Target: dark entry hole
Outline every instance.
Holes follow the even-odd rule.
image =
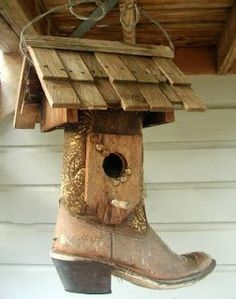
[[[125,158],[121,155],[116,153],[112,153],[104,159],[103,166],[104,171],[106,175],[112,178],[116,178],[120,177],[123,173],[126,167],[126,163]]]

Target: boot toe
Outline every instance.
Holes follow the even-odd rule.
[[[210,256],[203,252],[194,252],[192,253],[181,255],[185,258],[189,268],[190,264],[193,271],[193,276],[198,276],[199,278],[200,279],[204,277],[213,271],[216,265],[216,261],[210,257]]]

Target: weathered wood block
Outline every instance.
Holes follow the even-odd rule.
[[[86,171],[85,184],[85,199],[89,212],[96,215],[101,222],[107,224],[118,224],[122,222],[139,202],[142,195],[143,183],[142,136],[138,135],[124,136],[126,135],[100,134],[90,133],[87,139]]]

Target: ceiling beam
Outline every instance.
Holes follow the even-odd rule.
[[[102,14],[102,9],[99,7],[97,7],[90,15],[87,20],[83,21],[72,33],[71,36],[74,37],[81,37],[86,33],[98,22],[96,19],[97,18]],[[103,3],[104,6],[106,10],[106,14],[105,15],[112,9],[115,7],[118,2],[118,0],[105,0]]]
[[[37,5],[34,0],[0,0],[0,49],[7,51],[14,51],[19,48],[19,37],[22,30],[34,17],[42,13],[44,9],[41,2],[37,1]],[[0,54],[1,87],[0,85],[0,119],[14,112],[15,108],[16,97],[20,75],[22,62],[22,58],[19,52],[18,53]],[[36,35],[41,34],[45,34],[47,29],[47,22],[44,20],[30,27],[27,33]]]
[[[217,52],[218,60],[218,73],[221,74],[226,74],[230,70],[233,65],[236,58],[236,1],[234,1],[234,2],[231,13],[227,21],[223,32],[220,39],[218,46],[218,54]]]
[[[8,53],[10,54],[1,54],[0,57],[1,84],[0,105],[0,120],[4,117],[14,112],[15,108],[16,95],[18,90],[18,85],[20,77],[22,60],[20,54],[12,53]]]
[[[23,0],[25,1],[19,0],[0,0],[0,14],[7,22],[12,28],[19,37],[23,28],[34,18],[38,15],[43,12],[39,9],[39,5],[36,5],[35,1],[29,0]],[[32,25],[29,29],[27,33],[30,34],[45,34],[47,29],[46,26],[46,20],[41,21],[36,23]]]
[[[19,39],[16,34],[12,29],[0,15],[0,50],[4,53],[18,52],[19,48]]]

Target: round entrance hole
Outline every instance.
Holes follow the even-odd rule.
[[[126,160],[125,159],[121,154],[117,153],[111,153],[104,159],[103,166],[104,171],[106,175],[112,178],[117,178],[121,176],[124,172],[126,168],[127,164]]]

